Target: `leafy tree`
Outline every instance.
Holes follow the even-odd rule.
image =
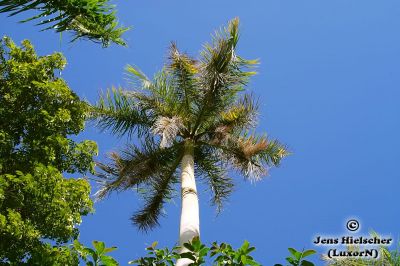
[[[44,30],[53,29],[57,32],[71,31],[75,35],[73,39],[86,38],[93,41],[102,43],[106,47],[112,42],[122,45],[126,45],[121,36],[129,28],[119,27],[115,13],[114,6],[109,4],[109,0],[82,0],[78,1],[74,0],[0,0],[0,13],[8,13],[10,17],[31,10],[38,11],[37,15],[21,21],[25,22],[33,20],[40,20],[37,25],[44,26]]]
[[[251,94],[243,92],[249,78],[256,73],[247,69],[257,64],[257,60],[246,60],[235,54],[239,36],[238,30],[239,20],[235,19],[229,23],[228,27],[216,33],[211,44],[206,45],[198,61],[179,51],[175,44],[171,45],[168,65],[150,81],[142,72],[131,66],[126,67],[139,86],[134,90],[114,89],[101,96],[97,105],[93,106],[93,116],[97,118],[99,126],[104,129],[111,129],[114,134],[119,135],[127,134],[131,136],[135,134],[140,138],[140,145],[130,144],[120,153],[114,152],[111,156],[112,161],[108,164],[99,164],[104,185],[97,195],[102,198],[114,191],[120,191],[135,188],[143,192],[145,202],[143,208],[132,216],[132,220],[141,230],[148,230],[157,225],[164,203],[173,197],[179,179],[178,175],[179,165],[181,170],[181,188],[182,204],[180,228],[180,246],[199,235],[199,213],[198,200],[194,170],[196,169],[197,177],[207,182],[213,195],[212,203],[220,210],[225,199],[232,193],[234,183],[227,172],[230,167],[236,170],[248,180],[257,181],[267,174],[268,167],[279,165],[281,159],[288,154],[284,146],[277,141],[268,139],[266,135],[255,135],[254,130],[256,123],[258,105]]]
[[[0,41],[0,240],[0,263],[6,263],[34,265],[76,265],[77,256],[62,244],[78,237],[78,225],[81,221],[81,216],[92,212],[92,202],[89,197],[90,191],[90,184],[82,178],[64,178],[62,172],[81,174],[94,169],[92,158],[97,152],[97,147],[94,142],[86,140],[78,143],[67,137],[83,131],[87,106],[68,87],[64,80],[55,76],[55,71],[62,69],[66,63],[61,54],[57,53],[46,56],[38,56],[29,41],[22,41],[22,47],[16,46],[8,37]]]
[[[148,250],[148,255],[139,259],[131,261],[128,263],[143,266],[171,266],[175,265],[176,261],[181,258],[188,258],[192,261],[190,265],[195,266],[205,265],[224,266],[247,266],[245,265],[254,266],[259,266],[260,264],[254,260],[250,253],[256,249],[250,246],[249,242],[245,241],[241,247],[237,250],[233,249],[231,245],[224,243],[219,244],[215,242],[209,247],[201,243],[198,237],[194,237],[190,242],[184,244],[188,251],[184,253],[178,253],[179,247],[173,247],[170,251],[168,248],[158,249],[156,247],[158,243],[156,241],[149,247],[145,249]]]

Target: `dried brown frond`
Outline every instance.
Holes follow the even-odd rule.
[[[267,148],[267,139],[264,138],[258,139],[252,136],[248,137],[248,138],[239,140],[239,146],[240,146],[244,156],[248,160],[255,155],[259,153]]]

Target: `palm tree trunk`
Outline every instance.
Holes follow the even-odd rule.
[[[199,207],[198,198],[195,179],[194,174],[194,154],[193,147],[192,143],[186,142],[184,155],[181,162],[182,163],[181,184],[182,187],[181,192],[182,201],[181,212],[180,226],[179,245],[183,247],[183,244],[189,242],[195,237],[200,235],[199,220]],[[189,259],[179,259],[176,264],[176,266],[184,266],[188,265],[193,262]],[[181,252],[185,252],[189,251],[185,248],[182,248]]]

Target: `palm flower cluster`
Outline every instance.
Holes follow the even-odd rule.
[[[101,129],[110,129],[114,134],[134,136],[138,138],[138,145],[130,144],[123,151],[111,153],[110,162],[98,164],[103,185],[97,196],[102,198],[114,191],[121,191],[134,188],[142,191],[145,199],[143,208],[133,215],[132,220],[141,230],[147,230],[157,225],[164,203],[175,195],[176,184],[179,180],[179,166],[185,150],[189,145],[193,151],[196,179],[201,179],[207,182],[212,193],[212,202],[220,211],[224,201],[231,194],[234,184],[228,173],[231,169],[236,170],[250,181],[257,181],[266,175],[269,167],[278,166],[282,158],[288,154],[287,149],[276,140],[269,139],[265,135],[259,136],[254,133],[258,112],[258,103],[251,94],[246,93],[245,89],[250,77],[256,73],[250,70],[259,62],[255,60],[246,60],[235,54],[239,36],[238,30],[239,20],[235,18],[224,28],[215,34],[211,43],[205,45],[199,59],[195,59],[179,51],[175,43],[170,46],[168,61],[164,68],[151,80],[135,67],[129,66],[126,69],[135,82],[134,89],[128,90],[114,88],[101,95],[98,103],[92,107],[92,114]]]

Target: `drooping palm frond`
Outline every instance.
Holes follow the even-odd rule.
[[[159,143],[154,140],[154,138],[148,137],[142,141],[140,146],[132,145],[134,144],[129,145],[119,153],[113,152],[110,157],[111,162],[106,164],[98,162],[97,165],[101,170],[96,174],[101,178],[102,184],[102,188],[96,195],[99,199],[103,198],[113,191],[121,191],[129,189],[139,185],[152,182],[152,178],[156,178],[158,176],[164,171],[164,167],[174,161],[174,155],[177,155],[181,145],[178,143],[168,148],[160,148]]]
[[[95,195],[97,199],[101,199],[107,196],[114,191],[118,192],[130,189],[134,189],[145,190],[140,194],[143,195],[144,203],[142,208],[132,216],[132,221],[141,230],[147,231],[158,224],[158,219],[161,214],[163,204],[174,195],[173,193],[174,189],[173,185],[178,181],[176,172],[181,158],[181,143],[176,143],[168,148],[160,148],[158,143],[152,138],[147,138],[140,146],[130,145],[119,154],[113,152],[110,157],[112,162],[107,164],[97,163],[100,170],[96,175],[102,180],[102,187]]]
[[[218,214],[222,210],[224,202],[227,200],[233,191],[234,186],[233,181],[227,174],[226,166],[213,148],[209,146],[202,146],[196,150],[195,156],[196,160],[196,172],[199,176],[203,178],[208,185],[212,194],[212,199],[211,201],[212,205],[216,206]]]
[[[21,21],[25,22],[33,20],[37,20],[41,21],[36,25],[47,26],[43,30],[53,29],[57,32],[72,31],[75,35],[74,40],[81,38],[86,38],[95,42],[100,42],[106,47],[112,42],[121,45],[126,45],[121,35],[130,28],[119,27],[115,13],[114,6],[109,4],[109,0],[83,0],[79,1],[69,0],[0,0],[0,13],[9,13],[10,17],[27,11],[34,10],[39,12],[39,14]]]
[[[138,211],[132,215],[131,219],[134,224],[137,225],[140,230],[147,231],[153,228],[159,224],[158,220],[162,214],[162,210],[164,203],[168,200],[172,199],[174,195],[174,189],[173,185],[179,181],[176,171],[181,159],[180,155],[173,157],[175,161],[167,162],[163,162],[165,163],[162,168],[162,171],[154,178],[151,181],[147,186],[146,190],[147,192],[144,196],[144,206]]]

